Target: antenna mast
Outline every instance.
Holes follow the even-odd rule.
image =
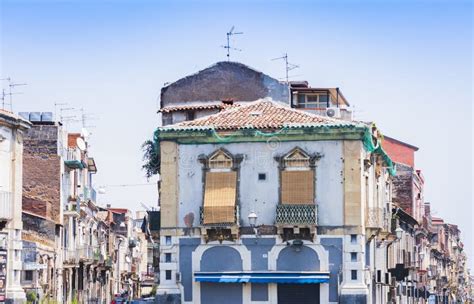
[[[227,61],[230,61],[230,51],[231,49],[237,51],[243,51],[240,49],[238,49],[230,46],[230,40],[231,36],[236,35],[240,35],[244,33],[242,32],[234,32],[235,26],[232,26],[230,30],[226,34],[227,44],[224,46],[220,46],[223,48],[227,49]]]
[[[273,60],[279,60],[283,59],[285,63],[286,81],[286,83],[289,83],[289,71],[299,68],[299,65],[293,64],[288,62],[288,54],[286,53],[285,52],[284,56],[272,59]]]

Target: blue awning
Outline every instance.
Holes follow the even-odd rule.
[[[325,283],[329,282],[329,272],[292,272],[272,271],[270,272],[198,272],[194,273],[194,280],[197,282],[231,283],[281,283],[304,284],[312,284]]]

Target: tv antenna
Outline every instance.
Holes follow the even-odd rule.
[[[284,56],[272,59],[272,61],[277,60],[284,60],[285,64],[286,80],[287,83],[289,83],[289,71],[299,68],[299,65],[293,64],[288,62],[288,54],[286,53],[285,52]]]
[[[63,112],[66,111],[75,110],[75,108],[71,107],[63,107],[68,105],[68,103],[66,102],[56,102],[54,103],[55,113],[55,120],[61,122],[63,121],[64,115],[63,117]],[[59,118],[57,114],[57,109],[59,105]],[[70,118],[69,116],[68,118]]]
[[[226,34],[227,41],[227,45],[220,47],[227,49],[227,61],[230,61],[230,51],[231,49],[237,51],[242,51],[242,50],[237,48],[231,47],[230,42],[230,40],[231,36],[236,35],[240,35],[244,33],[242,32],[234,32],[235,28],[235,26],[232,26],[230,30]]]
[[[3,87],[1,96],[2,104],[2,109],[5,110],[5,105],[10,105],[10,111],[13,111],[12,106],[13,100],[12,96],[15,95],[22,94],[22,92],[13,92],[13,89],[17,86],[21,86],[28,85],[25,83],[14,83],[10,77],[6,77],[8,78],[4,78],[0,79],[0,80],[4,81],[8,81],[8,85],[9,87],[8,94],[4,88]],[[5,103],[6,96],[9,96],[9,103]]]

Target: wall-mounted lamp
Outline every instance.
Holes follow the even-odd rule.
[[[255,227],[258,217],[256,213],[252,211],[248,216],[249,223],[251,227]]]
[[[400,240],[402,237],[404,230],[402,228],[398,227],[397,226],[396,231],[395,229],[397,239]]]
[[[257,230],[256,225],[258,217],[256,213],[252,211],[252,212],[249,213],[248,218],[250,226],[253,228],[255,236],[258,237],[258,228]]]

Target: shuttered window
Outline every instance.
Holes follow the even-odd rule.
[[[299,170],[291,171],[285,170],[281,172],[281,202],[284,204],[314,204],[314,170]]]
[[[206,172],[205,185],[203,220],[204,224],[235,223],[236,186],[237,184],[237,173],[233,171],[229,172]]]

